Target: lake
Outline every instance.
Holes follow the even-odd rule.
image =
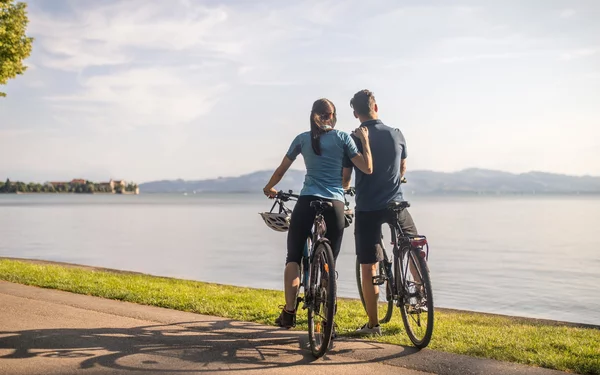
[[[257,212],[270,210],[271,202],[259,195],[147,195],[131,196],[109,195],[0,195],[0,256],[51,260],[112,268],[196,280],[271,289],[282,289],[282,276],[285,258],[286,234],[273,231],[266,227]],[[409,196],[412,206],[410,210],[420,232],[428,236],[431,247],[430,264],[436,306],[495,313],[552,319],[600,325],[600,237],[596,235],[600,224],[600,196]],[[338,294],[345,297],[358,297],[353,270],[355,262],[352,226],[347,230],[338,262],[339,279]]]

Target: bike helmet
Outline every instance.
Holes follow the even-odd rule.
[[[280,232],[284,232],[288,231],[291,218],[291,216],[288,212],[283,212],[279,213],[267,212],[259,213],[268,227],[276,231]]]

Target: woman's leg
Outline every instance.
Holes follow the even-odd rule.
[[[340,201],[331,201],[333,204],[333,209],[326,211],[324,215],[327,228],[326,238],[330,241],[334,257],[336,260],[340,252],[345,225],[344,203]]]
[[[310,202],[315,198],[307,196],[303,196],[298,199],[293,211],[287,239],[287,254],[286,265],[284,273],[284,285],[286,304],[285,309],[289,312],[294,312],[296,305],[296,298],[300,282],[299,275],[299,266],[302,259],[305,242],[310,235],[312,225],[314,220],[315,214],[314,210],[310,207]]]

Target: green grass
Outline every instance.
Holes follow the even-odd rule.
[[[93,270],[89,269],[0,259],[0,279],[12,282],[131,302],[272,325],[279,312],[278,307],[283,301],[283,292],[229,286],[136,274]],[[526,319],[458,311],[437,310],[434,335],[429,348],[448,352],[495,359],[585,374],[600,374],[600,330]],[[353,330],[365,322],[365,314],[359,300],[339,300],[336,320],[341,335],[350,335]],[[384,336],[371,339],[392,344],[411,345],[402,326],[399,311],[395,311],[391,322],[384,326]],[[306,314],[298,316],[298,329],[306,330]]]

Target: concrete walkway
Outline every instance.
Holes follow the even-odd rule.
[[[333,352],[316,361],[307,349],[307,333],[294,332],[261,325],[68,293],[0,282],[0,374],[136,374],[140,373],[173,374],[198,374],[202,373],[243,374],[402,374],[413,375],[430,373],[443,374],[563,374],[560,372],[427,350],[417,351],[415,349],[351,339],[338,340]]]

